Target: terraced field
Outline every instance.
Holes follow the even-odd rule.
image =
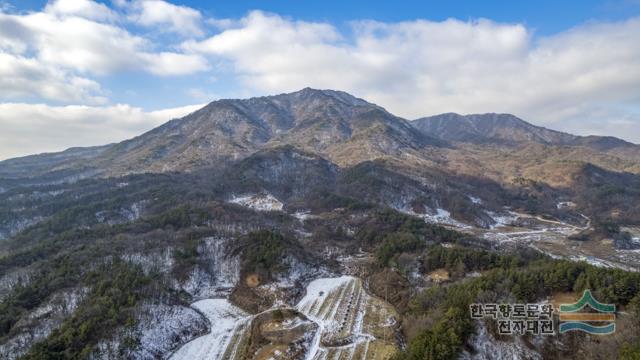
[[[336,278],[321,278],[310,283],[306,290],[306,294],[294,308],[317,325],[317,330],[309,333],[309,340],[301,344],[306,360],[387,360],[397,348],[395,336],[396,321],[398,316],[393,307],[381,299],[371,296],[365,291],[361,279],[349,275]],[[251,324],[268,312],[253,316],[247,314],[224,299],[209,299],[195,302],[192,306],[202,312],[211,322],[211,333],[191,341],[178,350],[171,358],[172,360],[225,359],[240,359],[247,350],[248,339],[251,335]],[[268,353],[270,359],[298,359],[299,355],[292,356],[286,352],[287,347],[280,345],[262,347],[261,352]],[[269,324],[261,330],[282,330],[279,328],[271,328],[274,324]],[[296,324],[303,320],[295,320]]]
[[[248,330],[252,317],[240,309],[233,305],[227,299],[206,299],[192,304],[193,307],[203,313],[211,323],[211,332],[186,344],[170,357],[173,360],[188,360],[205,359],[209,360],[230,359],[236,359],[242,346],[244,337],[248,336]]]
[[[366,293],[359,278],[348,276],[344,276],[337,278],[326,278],[318,279],[310,283],[305,296],[296,307],[299,311],[318,324],[319,328],[306,358],[310,360],[337,359],[357,360],[364,359],[387,359],[396,350],[394,331],[395,321],[398,315],[389,304]]]

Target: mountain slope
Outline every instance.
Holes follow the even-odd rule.
[[[72,168],[76,168],[76,174],[83,167],[79,165],[79,161],[91,161],[110,147],[111,145],[100,146],[80,148],[71,148],[61,152],[32,155],[0,161],[0,178],[6,178],[10,179],[40,176],[49,173],[59,172],[71,176],[74,172],[64,171]]]
[[[616,138],[595,136],[581,137],[536,126],[509,114],[485,114],[464,116],[450,113],[409,122],[393,115],[376,105],[343,92],[306,88],[292,93],[246,99],[232,99],[218,100],[180,119],[174,119],[144,134],[117,144],[93,148],[71,149],[61,153],[39,155],[0,162],[0,192],[26,182],[41,184],[70,181],[93,176],[105,177],[148,172],[195,171],[205,168],[218,168],[254,156],[269,156],[271,150],[282,149],[270,154],[286,154],[277,164],[286,170],[293,163],[289,155],[297,152],[322,159],[345,169],[370,161],[383,160],[393,165],[397,172],[424,182],[434,174],[454,181],[453,177],[487,178],[505,186],[516,186],[523,179],[540,182],[556,188],[571,188],[583,165],[590,163],[609,171],[640,173],[640,147]],[[39,179],[26,180],[34,175]]]
[[[246,157],[261,149],[284,145],[293,145],[303,150],[324,156],[340,165],[352,164],[385,156],[400,156],[408,151],[418,155],[427,147],[437,147],[444,143],[421,133],[407,121],[391,114],[382,108],[343,92],[307,88],[293,93],[246,99],[228,99],[215,101],[200,109],[180,119],[174,119],[144,134],[120,143],[99,148],[95,151],[83,150],[94,155],[89,158],[80,150],[69,151],[63,162],[57,159],[66,153],[38,155],[36,164],[30,165],[33,160],[27,158],[0,162],[0,174],[22,177],[27,174],[14,171],[29,165],[29,173],[42,173],[58,167],[62,169],[80,171],[90,161],[93,172],[105,175],[117,175],[145,172],[188,171]]]
[[[104,160],[104,167],[115,173],[145,171],[189,170],[199,166],[212,165],[220,161],[240,159],[260,149],[287,144],[325,156],[338,163],[356,163],[367,157],[397,154],[406,149],[418,151],[429,145],[436,145],[440,143],[415,130],[407,121],[394,116],[378,106],[342,92],[306,88],[294,93],[240,100],[218,100],[181,119],[175,120],[136,138],[116,145],[107,151],[99,160]],[[367,152],[349,152],[346,156],[343,146],[349,146],[367,150]]]
[[[477,143],[494,142],[504,144],[510,144],[522,142],[533,142],[552,145],[570,144],[576,140],[576,136],[532,125],[510,114],[498,114],[492,113],[484,114],[461,115],[453,113],[447,113],[439,115],[417,119],[411,123],[423,132],[448,141],[455,141]]]
[[[582,258],[597,264],[637,269],[640,242],[640,175],[622,172],[638,164],[614,154],[622,151],[616,138],[583,138],[535,127],[513,117],[491,116],[486,124],[464,121],[459,129],[449,128],[433,139],[381,108],[341,92],[306,89],[295,93],[243,100],[219,100],[191,114],[120,144],[10,160],[0,166],[0,196],[0,358],[48,359],[53,358],[180,358],[199,359],[297,359],[301,357],[386,360],[406,343],[397,359],[424,358],[424,348],[447,352],[446,358],[458,358],[462,349],[476,357],[493,358],[519,353],[521,340],[498,341],[482,323],[474,340],[467,305],[485,300],[539,302],[589,284],[601,300],[627,307],[637,294],[640,275],[573,262]],[[547,344],[527,335],[527,354],[540,358],[557,350],[563,359],[589,346],[589,339],[562,338]],[[638,339],[638,328],[624,325],[620,337]],[[617,339],[597,346],[621,347]],[[565,260],[549,259],[542,252]]]
[[[446,151],[447,167],[452,171],[474,176],[487,177],[505,184],[521,178],[544,182],[555,187],[571,187],[583,164],[590,163],[610,171],[640,173],[640,146],[613,137],[591,136],[578,136],[548,129],[531,124],[510,114],[478,114],[465,116],[452,113],[419,119],[412,122],[414,126],[425,134],[455,144],[452,149]]]
[[[583,146],[598,151],[607,151],[625,149],[640,149],[640,146],[631,143],[614,137],[606,136],[579,136],[549,129],[531,124],[511,114],[500,114],[494,113],[462,115],[454,113],[446,113],[411,121],[412,125],[427,135],[448,141],[466,142],[478,144],[494,143],[501,145],[512,145],[531,142],[545,145],[560,146]]]

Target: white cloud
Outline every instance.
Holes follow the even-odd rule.
[[[238,25],[202,41],[186,41],[182,48],[229,62],[237,75],[255,93],[275,93],[294,90],[307,86],[345,90],[386,107],[394,113],[411,118],[451,111],[463,113],[488,112],[512,112],[536,123],[559,127],[560,122],[590,113],[597,106],[600,110],[618,108],[621,103],[631,106],[640,96],[640,17],[621,22],[587,24],[553,36],[535,38],[530,30],[519,24],[500,24],[486,19],[466,22],[452,19],[440,22],[422,20],[394,23],[363,21],[351,23],[353,34],[341,34],[332,24],[295,21],[271,14],[255,11],[240,20]],[[640,141],[640,130],[625,137]],[[611,120],[620,115],[618,111],[610,111]],[[580,131],[578,121],[574,131]]]
[[[27,98],[35,99],[42,98],[65,102],[74,102],[100,104],[107,101],[100,86],[97,82],[86,78],[75,76],[61,70],[45,66],[37,60],[9,54],[0,53],[0,98],[12,99]]]
[[[44,12],[61,16],[65,16],[70,15],[83,17],[89,19],[100,21],[115,21],[119,16],[106,5],[89,0],[57,0],[49,3],[45,7]]]
[[[178,6],[162,0],[135,0],[128,3],[120,0],[119,5],[128,9],[129,13],[129,19],[142,26],[155,28],[161,31],[172,32],[185,36],[202,36],[204,33],[202,27],[202,15],[198,10],[185,6]]]
[[[185,54],[165,51],[157,52],[151,42],[143,37],[131,34],[126,29],[110,24],[103,23],[76,16],[60,17],[43,12],[24,15],[8,15],[0,14],[0,38],[4,38],[7,43],[11,43],[13,48],[19,48],[21,43],[24,48],[33,50],[36,56],[41,62],[82,72],[103,75],[124,70],[133,70],[146,71],[159,75],[190,74],[208,69],[208,65],[204,57],[194,54]],[[15,28],[19,26],[20,31],[8,31]]]
[[[110,143],[124,140],[151,129],[171,119],[181,117],[203,106],[197,105],[147,112],[139,108],[126,105],[119,105],[99,107],[83,106],[52,106],[41,104],[5,103],[0,105],[0,126],[3,130],[0,134],[0,159],[45,152],[60,151],[72,146],[90,146]]]
[[[167,52],[163,52],[159,53],[150,53],[140,54],[139,58],[145,63],[147,64],[147,70],[153,74],[164,76],[181,75],[193,74],[197,68],[198,71],[203,71],[209,69],[209,66],[206,60],[202,57],[189,54],[183,54]]]
[[[201,88],[191,88],[187,89],[186,94],[193,99],[197,101],[205,101],[210,102],[215,100],[220,99],[220,96],[217,94]]]
[[[140,71],[162,76],[186,75],[208,70],[209,65],[206,59],[198,54],[162,50],[167,44],[156,44],[143,36],[132,34],[126,29],[115,24],[117,14],[105,5],[90,0],[57,0],[46,5],[44,11],[24,14],[7,14],[0,12],[0,55],[5,60],[0,66],[6,77],[0,80],[5,87],[0,90],[0,98],[8,100],[25,96],[65,102],[98,103],[104,100],[99,84],[87,76],[104,76],[123,71]]]

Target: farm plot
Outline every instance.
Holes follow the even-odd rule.
[[[282,308],[269,310],[253,316],[245,313],[225,299],[209,299],[196,302],[192,306],[202,312],[211,322],[211,332],[186,344],[171,357],[172,360],[225,359],[233,360],[242,358],[249,354],[255,359],[298,359],[301,353],[306,360],[385,360],[390,358],[397,348],[395,336],[398,315],[390,304],[367,293],[360,278],[349,276],[335,278],[321,278],[310,283],[306,290],[306,294],[293,309]],[[255,344],[266,344],[256,348]],[[251,331],[257,327],[259,332]]]
[[[249,325],[252,317],[233,305],[227,299],[206,299],[192,304],[192,306],[204,314],[210,322],[211,326],[211,332],[186,344],[170,357],[173,360],[183,360],[206,359],[214,360],[223,359],[235,359],[238,352],[248,334]]]
[[[318,279],[310,283],[305,296],[296,307],[299,311],[318,324],[319,327],[307,356],[308,360],[341,359],[349,360],[372,359],[387,359],[396,349],[394,331],[398,315],[389,304],[366,293],[359,278],[348,276],[344,276],[337,278],[326,278]]]

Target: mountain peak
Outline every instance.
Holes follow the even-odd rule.
[[[585,147],[600,152],[614,151],[621,152],[627,152],[635,156],[638,151],[638,146],[620,139],[608,136],[579,136],[549,129],[531,124],[514,115],[505,113],[493,113],[462,115],[454,113],[446,113],[414,120],[411,124],[428,136],[451,142],[464,142],[478,144],[516,145],[520,144],[533,143],[556,146],[574,146]]]
[[[424,133],[448,141],[453,141],[477,143],[490,143],[511,144],[527,142],[556,145],[569,144],[576,140],[576,136],[561,132],[548,129],[531,124],[511,114],[503,113],[493,113],[462,115],[454,113],[447,113],[418,119],[411,123]]]
[[[380,108],[379,106],[368,102],[349,93],[342,91],[327,89],[317,89],[309,87],[304,88],[294,92],[281,94],[273,96],[269,96],[266,98],[290,98],[298,100],[307,99],[305,100],[316,99],[335,100],[341,102],[346,105],[355,106],[373,106]]]
[[[384,156],[398,156],[409,151],[421,151],[427,146],[438,146],[441,142],[423,135],[405,120],[395,116],[380,107],[342,91],[305,88],[295,92],[245,99],[223,99],[212,102],[201,109],[180,119],[176,119],[133,139],[114,145],[101,156],[110,175],[143,171],[157,172],[186,170],[244,158],[257,151],[287,144],[311,153],[319,154],[339,164],[352,163]]]

